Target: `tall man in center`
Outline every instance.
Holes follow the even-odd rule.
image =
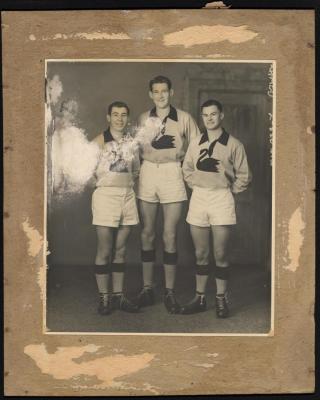
[[[139,296],[139,303],[141,307],[154,304],[153,277],[154,266],[156,258],[155,245],[157,209],[160,202],[163,212],[163,243],[164,247],[163,260],[166,290],[164,300],[165,307],[169,313],[179,313],[180,307],[175,297],[174,290],[178,255],[177,250],[177,225],[181,216],[183,204],[187,199],[186,191],[181,168],[181,163],[191,140],[200,134],[199,128],[192,117],[188,113],[173,107],[170,103],[173,93],[171,81],[167,77],[157,76],[149,82],[149,95],[155,106],[152,110],[144,113],[140,116],[138,124],[141,128],[146,125],[150,128],[154,120],[154,131],[152,141],[143,143],[141,155],[143,161],[141,169],[137,196],[140,201],[140,209],[142,221],[142,250],[141,254],[143,271],[143,282],[144,286]]]

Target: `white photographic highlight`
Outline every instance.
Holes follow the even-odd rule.
[[[161,130],[162,126],[162,122],[160,118],[156,117],[150,117],[148,118],[147,118],[143,126],[136,128],[136,132],[134,137],[137,142],[144,145],[149,144],[160,135]]]
[[[100,151],[98,145],[93,142],[89,142],[83,130],[74,126],[65,126],[61,129],[55,130],[52,140],[52,162],[53,184],[54,192],[61,194],[65,192],[80,193],[84,190],[89,180],[93,177]]]

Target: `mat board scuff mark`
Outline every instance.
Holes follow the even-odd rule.
[[[203,54],[186,54],[186,57],[193,58],[193,59],[197,58],[202,59],[213,59],[220,58],[218,59],[225,58],[230,58],[234,57],[231,55],[218,53],[214,53],[212,54],[208,54],[204,56]]]
[[[214,357],[215,358],[219,356],[219,353],[207,353],[207,355],[206,353],[207,357]]]
[[[183,351],[188,351],[193,350],[198,348],[200,346],[195,345],[190,347],[189,347]]]
[[[33,34],[29,34],[29,40],[33,41],[38,40],[48,41],[49,40],[64,40],[73,39],[96,40],[130,40],[131,38],[127,34],[122,32],[120,33],[110,33],[99,31],[92,32],[80,32],[68,34],[62,33],[57,33],[53,35],[49,36],[42,36],[38,38]]]
[[[307,128],[307,132],[310,136],[311,135],[315,134],[315,125],[310,125],[312,126],[308,126]]]
[[[228,54],[214,53],[215,54],[210,54],[206,55],[207,60],[208,59],[213,58],[229,58],[234,56]],[[203,56],[202,57],[203,59]]]
[[[28,246],[28,255],[34,258],[38,256],[41,251],[43,247],[44,241],[42,235],[29,223],[29,218],[25,218],[27,219],[22,223],[22,228],[26,235],[29,241]],[[46,285],[46,270],[47,266],[43,263],[38,270],[37,282],[39,286],[40,290],[40,296],[42,300],[45,299]],[[46,244],[46,252],[47,256],[50,253],[48,249],[48,241]]]
[[[105,389],[109,387],[120,387],[123,385],[117,379],[137,372],[150,366],[151,362],[154,358],[156,354],[146,353],[127,356],[118,354],[114,355],[101,356],[101,346],[97,346],[93,344],[82,346],[58,347],[54,353],[48,353],[45,344],[32,344],[25,346],[24,353],[30,357],[36,364],[43,374],[47,374],[58,380],[74,380],[73,387],[84,388]],[[79,362],[79,358],[86,353],[95,353],[99,350],[100,355],[93,359]],[[97,378],[101,383],[94,383],[90,384],[88,378]],[[80,378],[85,384],[79,384]]]
[[[46,274],[47,266],[46,264],[42,264],[39,269],[38,273],[37,282],[40,289],[40,296],[41,300],[44,300],[46,295]]]
[[[304,238],[303,232],[305,227],[305,223],[302,217],[301,207],[298,207],[293,213],[289,221],[288,228],[288,244],[287,248],[288,254],[288,263],[283,267],[290,271],[295,272],[299,265],[299,261],[301,250],[303,244]]]
[[[193,363],[195,364],[191,364],[196,367],[207,368],[212,368],[216,365],[213,363]]]
[[[24,222],[22,224],[22,228],[25,233],[27,237],[29,242],[28,245],[28,254],[32,257],[36,257],[40,252],[42,248],[43,244],[43,238],[41,234],[30,224],[29,219],[30,218],[26,218]]]
[[[200,25],[198,26],[191,26],[179,31],[163,35],[163,41],[166,46],[172,46],[181,45],[187,48],[196,45],[208,44],[213,43],[217,43],[225,41],[229,41],[230,43],[237,44],[249,41],[258,36],[259,34],[249,29],[247,25],[238,26],[238,27],[223,25]]]
[[[128,390],[133,390],[138,391],[147,392],[151,393],[155,395],[159,395],[161,394],[160,391],[161,390],[159,387],[151,385],[148,383],[143,383],[140,387],[129,384],[125,382],[115,382],[113,386],[115,388],[123,389]]]

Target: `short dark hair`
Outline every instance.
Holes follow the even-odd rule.
[[[211,106],[216,106],[219,110],[221,112],[223,111],[223,107],[221,103],[217,100],[213,99],[210,99],[206,101],[201,105],[201,114],[203,110],[203,108]]]
[[[108,110],[107,111],[108,115],[111,115],[112,109],[114,107],[122,108],[126,108],[126,109],[129,116],[130,112],[129,108],[127,104],[121,101],[116,101],[112,103],[108,106]]]
[[[153,85],[159,83],[166,83],[168,87],[169,91],[172,87],[172,83],[170,79],[164,76],[159,75],[150,80],[149,84],[149,88],[151,92],[152,91]]]

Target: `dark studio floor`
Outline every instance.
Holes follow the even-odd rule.
[[[98,298],[95,279],[92,268],[83,266],[50,266],[48,271],[47,300],[47,329],[52,332],[95,332],[180,333],[220,333],[243,334],[268,333],[270,329],[270,311],[271,307],[270,284],[270,274],[263,272],[261,267],[253,266],[246,267],[239,265],[233,267],[230,284],[231,316],[227,319],[217,319],[215,315],[214,303],[215,287],[214,279],[210,277],[207,290],[208,311],[193,315],[169,315],[162,302],[163,288],[163,271],[159,265],[156,269],[156,304],[151,307],[141,309],[138,314],[131,314],[120,311],[116,311],[108,316],[100,316],[97,312]],[[194,276],[191,268],[179,266],[178,271],[176,292],[178,300],[181,304],[188,302],[194,295]],[[125,290],[129,298],[133,299],[139,291],[141,286],[141,265],[129,265],[125,280]]]

